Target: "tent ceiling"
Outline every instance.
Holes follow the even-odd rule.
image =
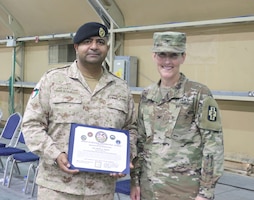
[[[5,39],[6,36],[13,35],[13,30],[21,37],[75,32],[78,27],[82,24],[89,21],[100,21],[100,19],[88,2],[87,0],[71,0],[67,1],[59,0],[46,0],[40,1],[22,0],[0,0],[0,39]],[[135,26],[161,24],[175,22],[209,20],[213,19],[226,18],[250,15],[254,15],[254,0],[215,0],[211,1],[205,0],[138,0],[115,0],[123,15],[125,22],[125,26]],[[15,26],[13,27],[8,26],[8,21],[11,20]],[[8,19],[8,15],[13,16]],[[108,0],[100,0],[106,2]]]

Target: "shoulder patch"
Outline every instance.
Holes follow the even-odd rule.
[[[217,102],[212,97],[208,96],[209,97],[205,98],[202,106],[202,110],[199,117],[199,127],[203,129],[218,131],[222,129],[221,118]]]
[[[34,88],[31,94],[31,99],[35,98],[39,93],[41,82],[42,81],[39,81]]]
[[[209,121],[217,121],[217,117],[218,113],[217,108],[214,106],[210,106],[209,104],[208,109],[208,116],[207,117]]]

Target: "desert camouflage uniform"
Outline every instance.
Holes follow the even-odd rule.
[[[141,189],[141,200],[185,200],[194,199],[198,194],[209,199],[214,199],[214,190],[216,182],[223,172],[223,163],[224,157],[223,138],[221,120],[218,106],[209,89],[204,85],[188,80],[182,73],[180,79],[175,87],[170,89],[166,96],[163,97],[160,92],[159,83],[151,86],[143,91],[139,107],[138,124],[138,156],[135,163],[135,170],[131,171],[132,185],[140,185]]]
[[[115,184],[115,178],[110,177],[109,174],[97,173],[90,173],[82,172],[75,175],[68,174],[60,170],[58,166],[54,165],[54,161],[61,152],[68,152],[68,147],[70,127],[70,123],[79,123],[89,125],[129,130],[130,131],[131,151],[131,159],[136,156],[135,151],[136,146],[134,141],[137,133],[134,103],[132,96],[126,83],[122,80],[109,72],[105,68],[103,74],[93,92],[91,92],[84,78],[77,67],[75,61],[72,65],[50,70],[43,76],[35,88],[28,102],[23,120],[22,129],[25,137],[26,143],[30,150],[40,156],[40,163],[37,181],[38,185],[58,191],[78,195],[94,195],[110,193],[114,192]]]

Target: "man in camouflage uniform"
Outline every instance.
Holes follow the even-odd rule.
[[[107,54],[109,48],[108,44],[108,30],[103,24],[92,22],[83,25],[78,29],[74,38],[74,47],[76,51],[77,59],[70,65],[50,70],[45,73],[35,88],[28,102],[26,110],[23,119],[22,130],[25,137],[26,143],[30,150],[40,156],[39,172],[37,177],[38,191],[38,200],[49,200],[53,199],[60,200],[114,200],[115,182],[119,176],[124,176],[121,173],[115,174],[84,172],[80,172],[76,169],[70,169],[70,164],[67,159],[70,130],[71,123],[75,123],[110,128],[129,130],[131,145],[131,152],[135,152],[136,145],[134,143],[137,134],[137,130],[133,98],[126,82],[115,76],[101,65]],[[136,157],[135,153],[131,154],[131,158]]]
[[[142,94],[138,112],[138,157],[134,160],[135,166],[131,173],[131,186],[132,184],[131,197],[132,200],[209,200],[214,199],[214,194],[215,184],[223,172],[224,151],[223,144],[223,137],[221,121],[218,105],[212,96],[211,92],[206,86],[188,79],[180,71],[180,65],[185,61],[186,37],[184,33],[172,32],[155,32],[154,39],[153,57],[158,69],[160,76],[160,81],[156,84],[150,86],[144,90]]]

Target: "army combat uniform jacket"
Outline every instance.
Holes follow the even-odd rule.
[[[23,119],[22,129],[26,143],[29,149],[40,156],[39,170],[37,180],[38,185],[58,191],[79,195],[92,195],[110,193],[114,192],[115,184],[115,178],[110,177],[108,174],[85,172],[81,172],[75,175],[68,174],[60,170],[54,163],[58,155],[62,152],[68,153],[68,147],[71,123],[76,123],[103,127],[129,130],[130,134],[130,141],[134,141],[137,133],[134,103],[132,96],[126,83],[122,80],[109,72],[105,68],[102,76],[93,92],[91,92],[84,78],[77,67],[76,62],[71,65],[50,70],[45,73],[35,88],[28,102],[26,110]],[[131,144],[131,152],[135,152],[135,145]],[[136,157],[135,153],[130,157]]]
[[[138,112],[138,156],[135,160],[135,169],[131,171],[132,185],[141,186],[141,200],[164,200],[168,199],[173,200],[185,200],[194,199],[198,194],[209,199],[214,199],[214,190],[216,182],[223,172],[224,151],[221,119],[217,103],[213,98],[209,89],[204,85],[188,80],[182,73],[180,79],[175,87],[170,89],[166,96],[162,96],[159,87],[159,83],[151,86],[144,90],[142,94]]]

